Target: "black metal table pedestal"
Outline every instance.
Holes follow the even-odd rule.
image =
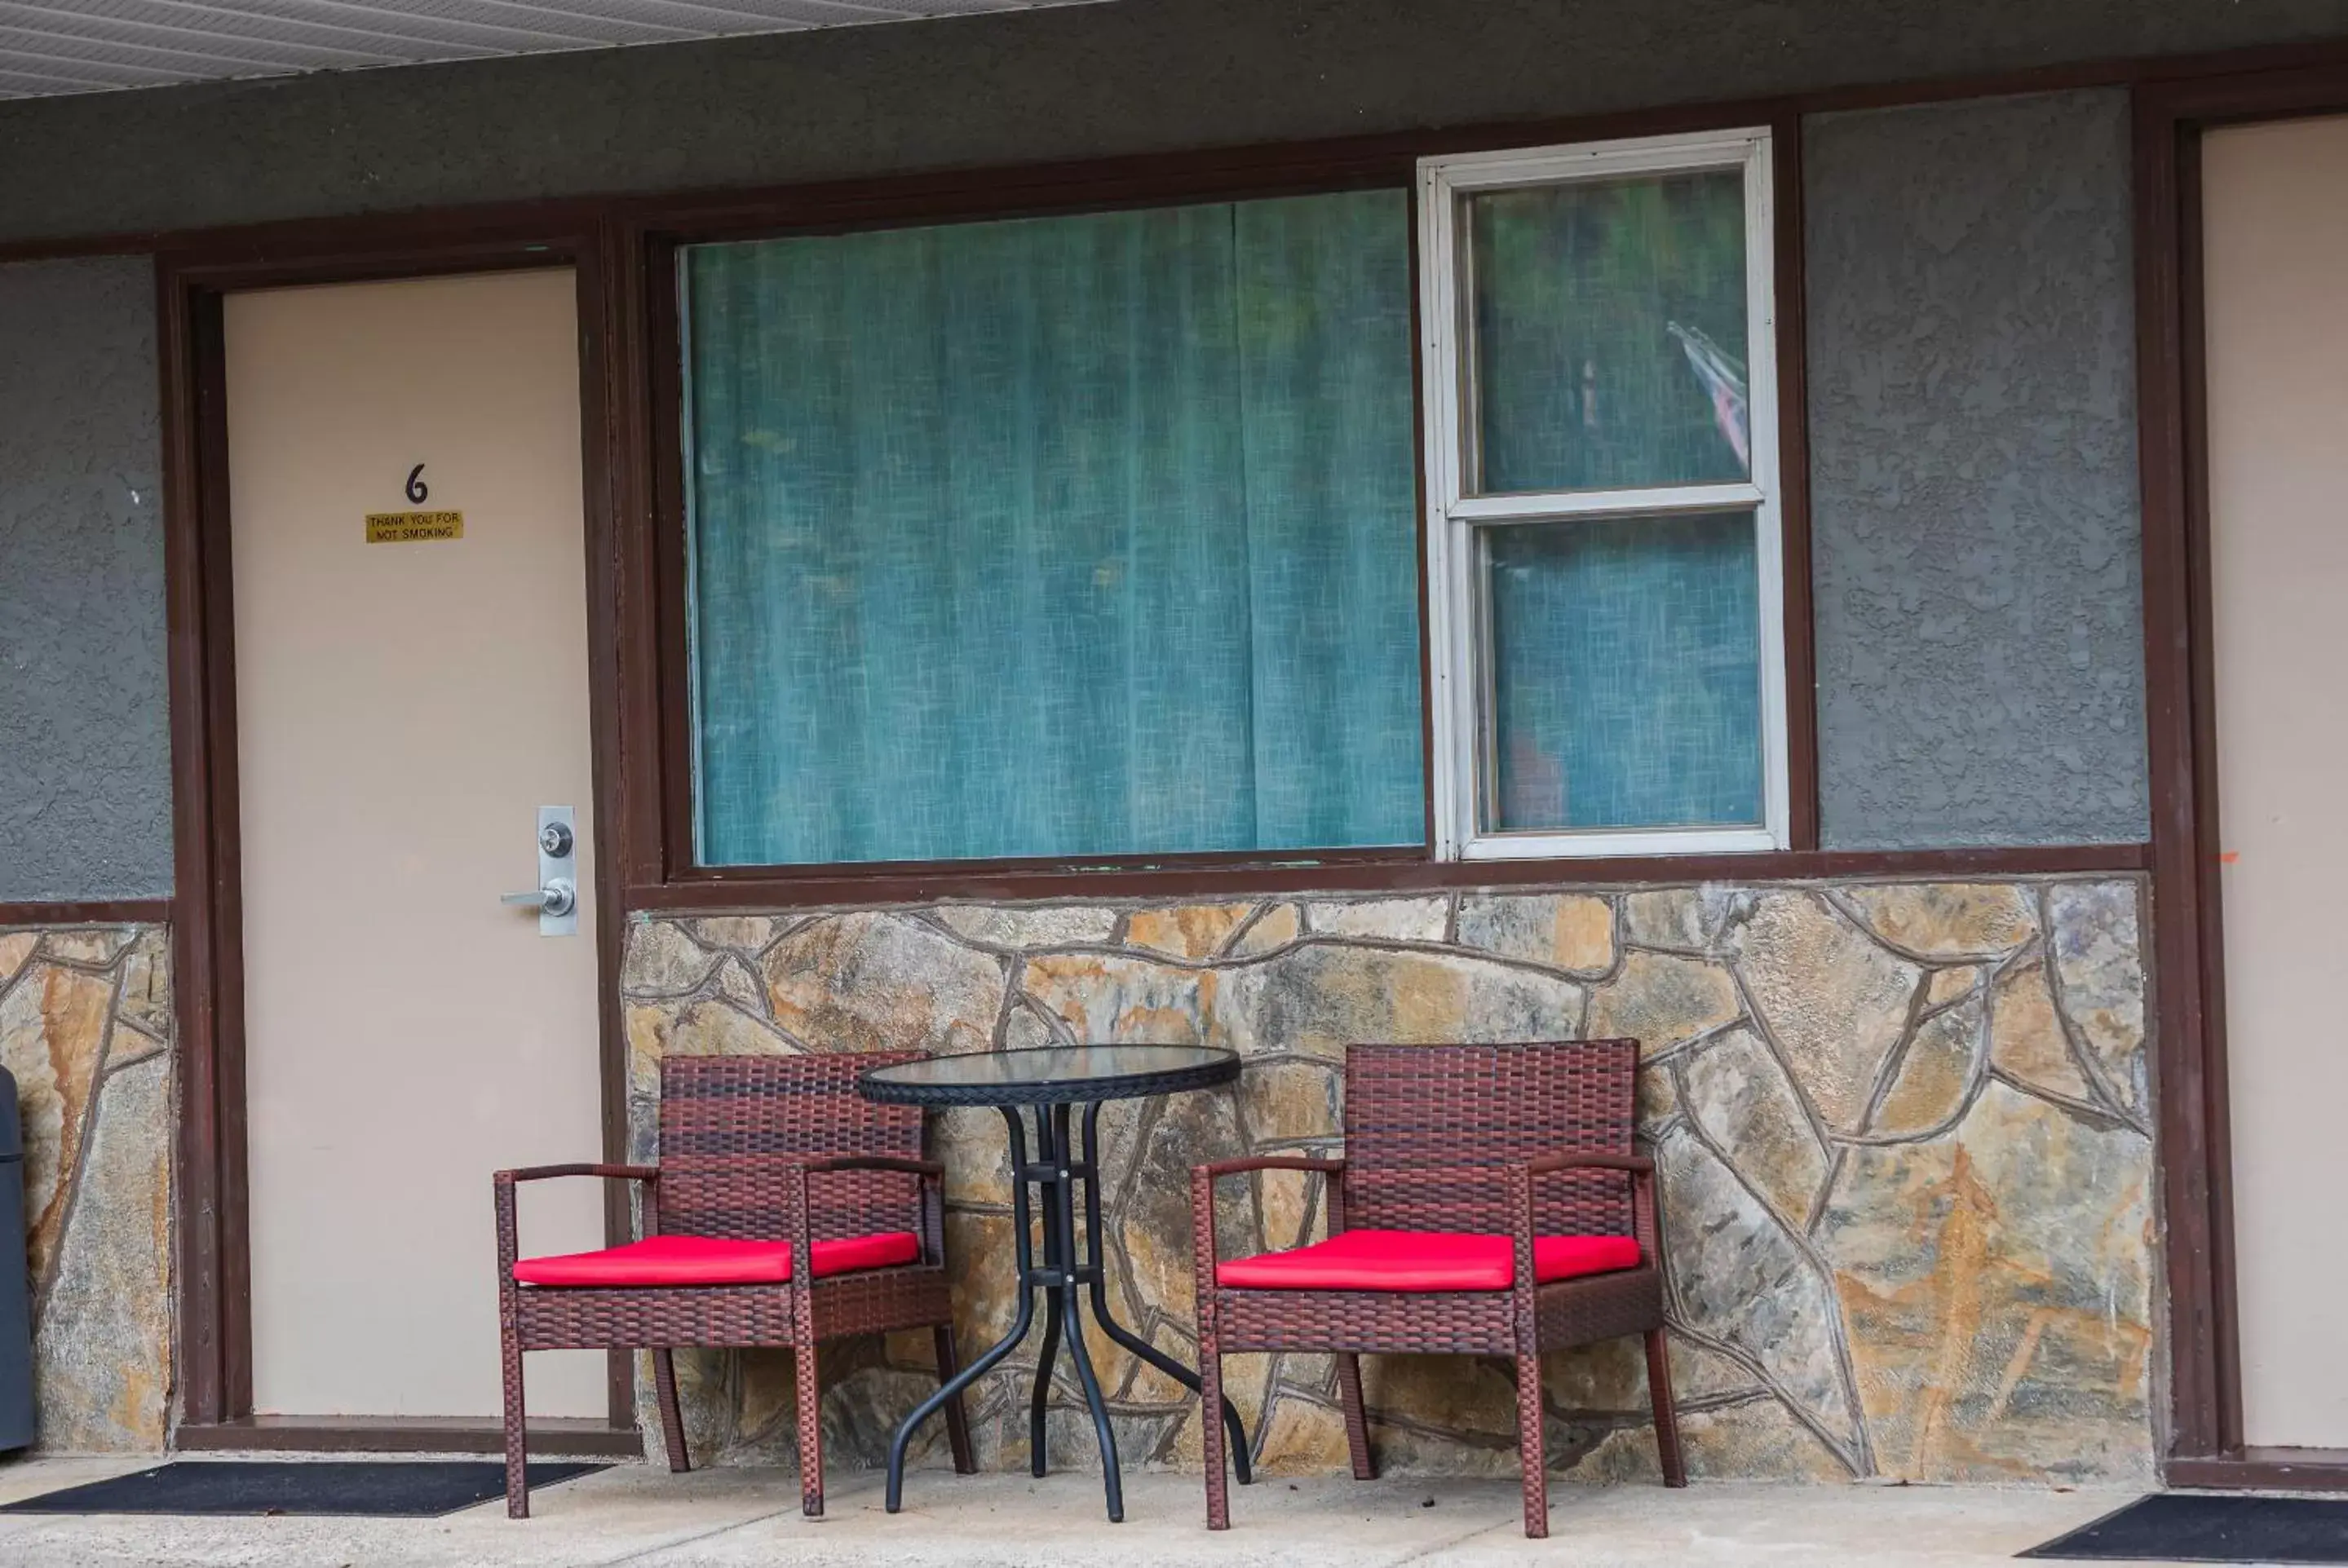
[[[1092,1316],[1110,1339],[1196,1393],[1202,1388],[1199,1376],[1115,1320],[1107,1299],[1098,1176],[1098,1120],[1102,1102],[1086,1103],[1080,1159],[1071,1138],[1071,1102],[1035,1103],[1035,1157],[1030,1160],[1027,1131],[1015,1106],[998,1106],[1007,1124],[1012,1158],[1018,1301],[1010,1331],[913,1410],[900,1427],[890,1448],[885,1507],[891,1514],[901,1510],[904,1463],[911,1438],[922,1423],[1024,1341],[1035,1325],[1036,1291],[1045,1294],[1045,1337],[1030,1406],[1031,1472],[1040,1478],[1047,1473],[1045,1420],[1052,1374],[1064,1339],[1082,1388],[1100,1446],[1108,1519],[1123,1521],[1121,1477],[1114,1431],[1082,1329],[1079,1306],[1088,1300]],[[1226,1399],[1220,1414],[1229,1430],[1236,1477],[1242,1485],[1252,1481],[1246,1441],[1236,1410]],[[1044,1256],[1037,1262],[1031,1239],[1032,1216],[1040,1212]],[[1077,1248],[1076,1190],[1084,1186],[1084,1246]],[[1027,1188],[1037,1187],[1036,1210],[1031,1212]]]

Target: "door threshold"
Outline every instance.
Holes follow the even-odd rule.
[[[273,1451],[367,1453],[502,1453],[503,1428],[497,1418],[458,1418],[258,1415],[210,1424],[182,1424],[173,1432],[171,1447],[180,1451]],[[536,1457],[641,1459],[644,1442],[640,1430],[590,1418],[533,1418],[528,1424],[528,1451]]]
[[[2169,1458],[2166,1467],[2166,1482],[2173,1487],[2220,1490],[2264,1490],[2324,1491],[2348,1491],[2348,1450],[2282,1447],[2249,1447],[2232,1453],[2215,1456]]]

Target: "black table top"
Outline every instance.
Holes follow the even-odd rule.
[[[975,1053],[935,1058],[870,1071],[859,1079],[860,1092],[876,1102],[944,1106],[1001,1106],[1073,1103],[1144,1097],[1214,1086],[1238,1078],[1241,1061],[1232,1051],[1196,1046],[1152,1044],[1097,1044]]]

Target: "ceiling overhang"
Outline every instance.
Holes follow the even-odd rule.
[[[1086,0],[0,0],[0,98],[64,95],[232,79],[798,31],[828,26],[919,20],[1081,3]]]

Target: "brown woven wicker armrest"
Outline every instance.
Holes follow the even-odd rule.
[[[514,1193],[517,1184],[564,1177],[594,1177],[656,1184],[659,1174],[656,1166],[579,1163],[502,1170],[493,1173],[493,1194],[501,1286],[510,1286],[512,1267],[519,1256],[518,1225]],[[645,1204],[648,1216],[652,1205]]]
[[[1617,1171],[1629,1174],[1632,1191],[1632,1230],[1642,1250],[1643,1261],[1652,1264],[1659,1257],[1653,1177],[1655,1168],[1653,1159],[1644,1155],[1596,1153],[1562,1153],[1537,1157],[1520,1165],[1507,1167],[1514,1183],[1514,1173],[1521,1172],[1524,1184],[1518,1210],[1523,1245],[1529,1249],[1531,1233],[1530,1193],[1533,1177],[1573,1171]]]
[[[1342,1159],[1279,1155],[1242,1157],[1192,1167],[1193,1263],[1195,1286],[1202,1301],[1214,1287],[1219,1255],[1216,1242],[1214,1184],[1220,1178],[1265,1171],[1285,1171],[1321,1174],[1328,1179],[1328,1230],[1333,1235],[1344,1230],[1342,1191],[1337,1180],[1346,1169]]]
[[[809,1221],[808,1177],[830,1173],[866,1172],[898,1173],[920,1177],[916,1234],[921,1241],[922,1263],[932,1267],[943,1265],[942,1182],[944,1168],[940,1161],[886,1155],[837,1155],[791,1159],[785,1193],[788,1237],[792,1247],[794,1279],[812,1280],[812,1238]]]
[[[656,1166],[592,1163],[567,1163],[498,1171],[492,1180],[500,1185],[560,1177],[590,1176],[649,1182],[657,1180],[659,1173]]]

